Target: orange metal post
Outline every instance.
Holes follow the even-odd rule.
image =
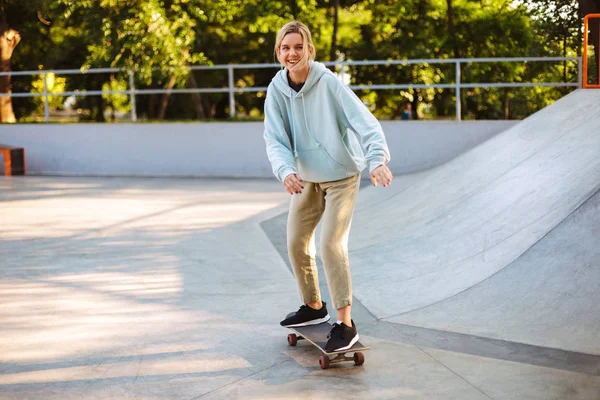
[[[597,65],[598,71],[598,76],[599,84],[587,84],[588,72],[588,62],[587,60],[588,56],[587,52],[588,48],[588,28],[590,19],[599,19],[600,24],[600,14],[589,14],[584,17],[584,38],[583,53],[582,57],[583,61],[583,73],[582,84],[583,88],[600,88],[600,65]],[[600,44],[600,26],[599,29],[599,36],[598,40]],[[594,50],[599,53],[600,49],[598,47]]]

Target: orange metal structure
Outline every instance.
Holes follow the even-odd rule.
[[[22,175],[26,175],[25,154],[25,149],[23,148],[9,146],[0,144],[0,155],[4,156],[4,176]]]
[[[592,19],[598,19],[598,24],[600,25],[600,14],[589,14],[584,17],[584,31],[583,60],[583,77],[582,84],[583,88],[600,88],[600,65],[595,65],[598,70],[598,84],[588,84],[588,43],[589,21]],[[598,43],[600,43],[600,27],[599,25],[598,34]],[[595,52],[600,52],[600,48],[595,48]]]

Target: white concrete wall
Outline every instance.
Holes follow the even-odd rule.
[[[127,176],[272,177],[271,169],[267,159],[262,134],[264,125],[260,122],[227,122],[221,123],[99,124],[32,124],[0,125],[0,143],[25,148],[28,175]],[[443,163],[494,135],[513,126],[517,121],[382,121],[392,156],[389,166],[394,174],[408,173],[430,168]]]

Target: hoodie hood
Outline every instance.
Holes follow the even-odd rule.
[[[328,70],[322,63],[311,61],[309,63],[309,73],[303,87],[298,94],[308,92],[320,79]],[[286,67],[276,74],[272,81],[277,89],[282,93],[288,97],[292,97],[293,91],[290,87],[288,81],[288,71]]]

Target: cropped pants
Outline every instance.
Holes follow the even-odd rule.
[[[332,300],[336,310],[352,304],[352,285],[348,254],[348,238],[353,214],[360,183],[360,174],[342,180],[322,183],[303,182],[304,189],[301,194],[294,194],[291,201],[287,227],[287,245],[289,258],[292,265],[302,300],[307,303],[321,300],[315,256],[316,251],[315,240],[315,231],[318,224],[322,219],[320,243],[323,263]]]

